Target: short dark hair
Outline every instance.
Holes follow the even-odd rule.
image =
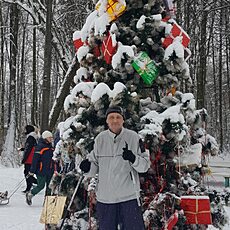
[[[35,127],[31,125],[26,125],[25,129],[25,133],[26,135],[30,133],[35,131]]]

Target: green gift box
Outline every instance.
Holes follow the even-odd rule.
[[[133,68],[135,69],[142,78],[146,85],[151,85],[152,83],[156,78],[159,72],[159,71],[153,60],[151,60],[147,53],[142,51],[134,59],[132,63]]]

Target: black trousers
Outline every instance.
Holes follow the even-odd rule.
[[[107,204],[99,202],[97,202],[96,209],[96,214],[98,218],[99,222],[99,230],[117,230],[119,224],[121,230],[143,230],[145,229],[141,209],[138,205],[136,199],[133,200],[111,204]]]
[[[31,176],[27,178],[26,181],[26,191],[30,191],[32,186],[32,184],[37,184],[37,179],[35,177]],[[24,173],[25,177],[27,176],[30,170],[31,166],[31,164],[24,164]]]

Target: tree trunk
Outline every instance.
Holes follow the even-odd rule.
[[[44,71],[43,78],[42,93],[41,112],[41,130],[42,132],[47,129],[48,129],[49,111],[50,99],[50,85],[51,65],[52,49],[51,42],[52,38],[51,34],[52,22],[52,4],[53,0],[47,0],[47,6],[46,25],[45,43],[44,58]]]
[[[37,64],[37,60],[36,55],[37,57],[37,51],[36,47],[37,43],[36,29],[36,23],[34,19],[33,24],[34,25],[33,32],[33,65],[32,69],[33,67],[32,73],[33,77],[32,86],[32,98],[31,115],[31,121],[33,125],[38,124],[38,111],[37,92],[37,67],[36,69]]]
[[[5,86],[4,67],[5,66],[4,63],[4,25],[2,11],[2,3],[0,0],[0,36],[1,40],[0,47],[0,67],[1,65],[0,72],[0,112],[1,110],[0,115],[0,153],[2,152],[2,148],[4,140],[4,125],[5,121],[4,120],[5,109],[4,104]]]
[[[16,122],[16,108],[15,110],[16,102],[16,70],[17,62],[18,46],[17,44],[18,40],[19,16],[19,12],[17,6],[17,4],[13,3],[15,4],[11,4],[10,9],[10,58],[9,63],[10,75],[9,96],[8,101],[9,99],[8,124],[8,128],[6,138],[1,156],[2,164],[6,166],[14,166],[16,163],[16,158],[14,150],[15,148],[15,144]]]
[[[217,80],[216,78],[217,72],[215,64],[215,59],[216,61],[215,54],[215,49],[212,49],[212,58],[213,66],[212,64],[213,78],[214,94],[214,112],[212,116],[216,118],[213,122],[214,126],[214,129],[217,129],[218,125],[218,108],[217,110],[218,106],[218,99],[217,84]],[[212,39],[212,46],[213,48],[215,44],[214,40],[214,36]],[[217,132],[218,134],[218,131]]]
[[[222,83],[223,85],[222,78],[223,78],[222,74],[222,69],[223,65],[222,58],[223,40],[222,34],[223,32],[222,28],[223,24],[222,15],[222,9],[220,12],[219,30],[219,77],[218,75],[219,79],[219,126],[220,134],[219,132],[220,148],[221,152],[223,149],[223,114],[223,104],[222,99],[223,101],[222,92]],[[220,2],[222,7],[222,0]]]
[[[18,88],[17,95],[17,111],[16,116],[19,123],[17,126],[19,130],[22,130],[21,123],[22,125],[22,119],[25,119],[25,123],[27,124],[27,116],[24,117],[23,114],[23,109],[25,105],[26,107],[26,94],[24,93],[25,89],[25,50],[26,32],[26,26],[28,18],[27,16],[26,22],[22,25],[23,29],[22,38],[21,59],[20,64],[21,64],[20,71],[20,76],[17,81],[18,81],[17,88]]]
[[[226,35],[226,42],[225,40],[226,48],[226,65],[227,89],[227,98],[228,98],[227,102],[228,106],[227,109],[227,113],[226,115],[228,119],[227,126],[226,126],[228,134],[226,135],[229,140],[229,138],[230,132],[229,134],[229,129],[230,123],[229,125],[230,117],[230,91],[229,93],[230,85],[230,37]],[[230,20],[229,16],[230,10],[229,8],[225,10],[225,19],[224,17],[225,25],[225,30],[228,34],[228,31],[230,31],[230,24],[229,26]]]
[[[10,74],[10,79],[9,98],[8,117],[8,125],[10,122],[10,120],[12,109],[15,108],[16,96],[16,89],[15,85],[16,79],[16,70],[17,62],[18,44],[17,46],[18,40],[18,26],[19,20],[17,4],[13,3],[15,4],[11,4],[10,21],[10,58],[9,62]]]
[[[60,90],[55,101],[51,110],[50,115],[49,126],[50,130],[53,130],[55,126],[61,112],[61,111],[63,108],[64,101],[66,97],[69,93],[70,87],[77,70],[79,68],[79,64],[77,60],[77,56],[75,54],[75,56],[72,63],[67,72],[64,80],[61,85]]]
[[[201,26],[201,30],[200,34],[201,34],[199,46],[199,67],[197,79],[197,108],[200,109],[204,107],[205,107],[205,88],[206,70],[206,33],[207,15],[208,13],[204,8],[205,3],[202,0],[202,13]]]

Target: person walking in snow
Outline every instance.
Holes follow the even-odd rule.
[[[106,113],[106,122],[108,125],[108,129],[100,133],[95,139],[94,147],[90,154],[79,165],[80,169],[84,172],[87,177],[92,177],[98,174],[98,183],[96,193],[97,200],[96,211],[99,223],[99,230],[116,230],[120,225],[120,229],[131,230],[144,230],[144,223],[139,202],[139,197],[140,185],[138,173],[146,172],[150,166],[150,161],[149,156],[145,151],[143,143],[137,133],[123,127],[124,119],[124,114],[122,108],[118,106],[112,106],[114,107],[109,107]]]
[[[33,184],[37,184],[37,181],[35,177],[31,176],[27,177],[29,173],[31,166],[34,153],[35,149],[35,147],[37,144],[38,137],[36,133],[35,132],[35,127],[31,125],[26,125],[25,129],[25,133],[27,136],[26,142],[25,143],[24,148],[19,149],[22,151],[23,151],[23,157],[21,163],[24,164],[24,173],[26,180],[26,189],[22,192],[24,193],[29,192]]]
[[[44,131],[42,134],[42,138],[39,139],[38,144],[35,149],[35,151],[31,167],[29,174],[32,175],[36,174],[37,180],[38,185],[31,190],[31,191],[26,193],[26,201],[28,205],[32,205],[32,197],[39,193],[40,191],[44,189],[44,188],[46,184],[46,190],[45,194],[50,196],[51,192],[51,189],[49,188],[49,184],[54,172],[55,167],[54,166],[54,162],[52,159],[54,150],[52,144],[53,140],[53,136],[51,132],[49,131]]]

